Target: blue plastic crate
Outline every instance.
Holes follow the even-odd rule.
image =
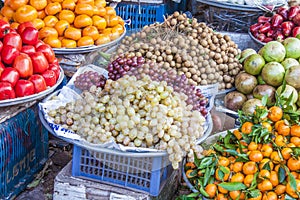
[[[173,170],[168,159],[168,156],[154,157],[131,157],[107,153],[103,153],[86,150],[78,146],[74,145],[73,151],[72,170],[72,176],[115,185],[124,187],[149,193],[152,196],[158,196],[168,177],[172,174]]]
[[[152,24],[156,22],[163,22],[164,20],[164,15],[166,11],[166,5],[164,4],[143,4],[123,3],[119,3],[116,8],[116,13],[125,20],[130,19],[131,21],[130,25],[126,25],[127,30],[131,30],[140,29],[146,25]]]
[[[26,185],[32,181],[36,173],[42,168],[48,157],[48,133],[39,121],[38,114],[38,107],[36,103],[34,105],[23,110],[13,117],[1,123],[0,124],[0,199],[11,199],[18,195],[21,191],[25,189]]]

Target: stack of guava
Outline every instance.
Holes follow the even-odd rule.
[[[296,110],[298,105],[300,108],[300,100],[299,96],[300,86],[300,40],[297,38],[291,37],[287,38],[281,43],[277,41],[272,41],[268,43],[257,52],[252,49],[245,49],[241,54],[240,62],[243,62],[244,71],[240,72],[235,78],[235,85],[236,91],[230,92],[225,96],[224,103],[227,108],[235,111],[240,110],[244,111],[246,113],[253,113],[254,109],[256,105],[262,105],[261,99],[265,96],[268,96],[267,106],[273,106],[276,100],[275,93],[288,103],[290,107]]]

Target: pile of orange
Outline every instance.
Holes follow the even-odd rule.
[[[259,200],[300,199],[300,134],[299,115],[297,120],[290,120],[280,107],[274,106],[268,109],[264,107],[257,108],[253,116],[240,118],[242,122],[240,128],[233,131],[228,131],[226,136],[218,138],[217,142],[211,145],[209,149],[204,150],[202,158],[195,158],[195,162],[189,162],[185,164],[185,173],[187,177],[193,185],[199,192],[188,196],[194,197],[200,194],[210,199],[222,200],[237,199]]]
[[[117,16],[114,8],[107,6],[105,0],[5,0],[4,6],[1,9],[1,18],[11,23],[11,27],[17,27],[21,23],[29,21],[33,23],[35,27],[39,30],[39,38],[52,47],[57,48],[65,47],[66,48],[75,48],[80,46],[99,45],[107,43],[120,37],[124,31],[124,20],[119,16]]]

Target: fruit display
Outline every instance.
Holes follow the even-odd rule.
[[[181,92],[188,96],[186,103],[189,105],[193,105],[193,109],[201,112],[204,117],[209,113],[206,107],[208,103],[208,99],[202,94],[200,89],[196,89],[195,85],[189,84],[187,77],[183,73],[181,76],[177,75],[176,70],[172,69],[167,70],[162,67],[162,63],[155,63],[149,60],[145,61],[144,57],[136,57],[133,53],[132,55],[128,54],[127,56],[123,55],[119,55],[119,57],[108,65],[107,67],[109,78],[113,80],[116,80],[122,77],[126,74],[130,75],[134,75],[138,79],[142,79],[146,75],[150,76],[153,81],[166,81],[169,86],[173,87],[175,92]]]
[[[60,68],[58,62],[52,49],[49,45],[38,39],[38,30],[33,27],[30,23],[23,23],[18,26],[16,30],[11,28],[7,22],[0,20],[0,52],[1,56],[0,69],[0,100],[15,99],[13,98],[28,96],[41,92],[54,85],[55,85],[60,75]]]
[[[34,26],[39,32],[39,38],[54,48],[74,48],[83,46],[100,45],[108,43],[120,37],[124,31],[124,22],[122,18],[116,15],[115,9],[106,5],[106,0],[63,0],[59,1],[53,0],[23,0],[19,1],[11,0],[7,0],[1,10],[1,15],[2,19],[12,22],[12,27],[17,27],[19,23],[28,22],[32,22]]]
[[[284,112],[281,108],[283,105],[278,104],[278,106],[273,106],[268,109],[264,106],[257,106],[254,115],[246,115],[241,112],[239,117],[241,124],[239,128],[232,131],[224,132],[224,134],[212,140],[210,144],[206,144],[206,148],[203,152],[201,158],[195,158],[195,162],[187,162],[185,165],[185,172],[186,176],[195,189],[200,192],[187,196],[194,197],[201,195],[209,199],[296,199],[300,199],[300,179],[299,175],[300,165],[300,156],[299,152],[300,142],[300,127],[298,123],[299,113]]]
[[[292,6],[288,8],[284,7],[281,7],[277,9],[276,13],[272,16],[271,17],[265,16],[261,16],[258,18],[258,22],[250,26],[250,31],[253,36],[260,41],[266,43],[270,41],[276,40],[281,41],[288,37],[296,37],[300,32],[300,6],[296,5],[298,6]]]
[[[87,91],[85,91],[80,95],[84,98],[69,103],[56,109],[49,110],[48,114],[56,124],[60,124],[63,128],[74,131],[89,142],[97,144],[113,141],[126,146],[152,148],[168,151],[169,159],[172,162],[173,168],[177,169],[179,164],[186,155],[192,160],[194,159],[194,153],[199,155],[201,151],[200,147],[196,143],[198,138],[202,136],[204,131],[203,126],[205,119],[198,110],[193,110],[193,105],[187,105],[185,102],[188,97],[182,93],[175,92],[173,88],[164,81],[152,81],[150,77],[146,75],[139,80],[134,76],[126,75],[115,81],[108,79],[103,89],[94,85]]]
[[[268,43],[256,53],[253,49],[247,49],[242,52],[242,58],[244,70],[236,76],[235,83],[236,91],[229,93],[225,96],[224,103],[227,108],[235,111],[243,109],[242,110],[247,113],[252,113],[255,106],[261,104],[260,100],[266,95],[268,96],[267,106],[273,106],[276,100],[276,95],[281,97],[282,100],[286,102],[286,106],[293,107],[294,111],[297,109],[297,105],[300,106],[298,91],[300,88],[299,76],[300,70],[299,60],[300,56],[300,40],[296,38],[291,37],[287,38],[281,43],[277,41],[272,41]]]
[[[240,51],[237,46],[228,35],[224,35],[215,32],[204,23],[198,23],[196,18],[190,19],[184,14],[180,14],[178,11],[172,15],[168,16],[163,23],[146,26],[140,31],[124,37],[119,46],[116,55],[111,59],[114,60],[120,55],[125,54],[132,54],[137,57],[143,57],[147,60],[158,63],[166,70],[176,69],[178,76],[185,74],[190,84],[197,85],[206,85],[219,83],[219,89],[222,90],[232,88],[234,83],[234,78],[240,71],[242,67],[238,60]]]

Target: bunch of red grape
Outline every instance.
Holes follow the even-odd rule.
[[[77,76],[74,82],[75,87],[76,87],[83,91],[84,90],[89,90],[91,86],[95,85],[95,86],[103,88],[106,82],[106,78],[101,74],[97,73],[99,72],[91,71],[87,71]]]
[[[129,70],[133,68],[137,68],[141,66],[145,61],[146,60],[142,57],[132,56],[134,57],[129,56],[121,55],[119,57],[112,62],[107,66],[107,69],[109,73],[109,78],[113,80],[116,80],[124,76]]]

